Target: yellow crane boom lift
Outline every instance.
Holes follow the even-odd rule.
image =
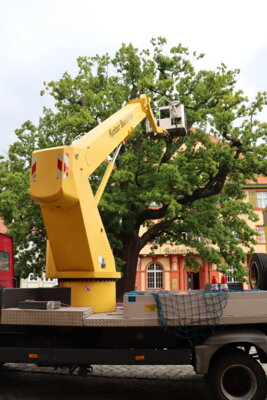
[[[71,287],[71,306],[92,306],[95,312],[108,312],[115,309],[116,303],[115,281],[120,277],[120,273],[116,272],[114,258],[97,206],[114,165],[114,159],[110,162],[95,197],[92,191],[89,181],[89,177],[106,158],[111,153],[131,136],[135,127],[147,116],[154,133],[166,136],[166,130],[157,126],[150,105],[150,100],[143,94],[139,99],[131,101],[124,107],[70,146],[62,146],[33,152],[30,191],[31,197],[39,203],[48,236],[46,260],[46,277],[51,278],[58,278],[62,287]]]

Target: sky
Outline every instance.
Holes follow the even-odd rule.
[[[131,43],[141,49],[149,47],[151,38],[161,36],[167,38],[169,48],[180,43],[194,51],[207,54],[202,64],[204,68],[213,69],[223,61],[230,69],[241,68],[238,84],[251,98],[259,91],[267,91],[267,31],[266,26],[267,0],[242,1],[238,0],[170,0],[166,1],[150,0],[103,0],[99,1],[85,0],[0,0],[0,155],[6,156],[9,147],[16,139],[14,131],[21,126],[23,122],[30,120],[37,125],[43,106],[51,106],[51,99],[47,96],[41,97],[40,92],[43,88],[43,83],[59,79],[66,70],[74,76],[77,72],[76,60],[80,56],[92,56],[105,53],[114,54],[120,47],[122,43]],[[261,117],[267,121],[267,109]]]

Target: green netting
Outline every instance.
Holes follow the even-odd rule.
[[[194,291],[186,293],[180,292],[162,291],[160,292],[136,292],[126,293],[133,295],[144,294],[142,295],[151,294],[154,296],[157,305],[159,322],[161,326],[165,329],[173,331],[177,336],[190,342],[194,339],[207,334],[207,331],[213,330],[217,325],[221,316],[223,315],[223,310],[226,306],[229,293],[221,291],[216,292],[206,291]]]

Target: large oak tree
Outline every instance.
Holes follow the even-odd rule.
[[[153,243],[152,249],[164,242],[188,246],[187,264],[198,268],[192,253],[197,252],[206,260],[215,263],[223,270],[228,265],[234,266],[241,277],[244,273],[245,251],[251,251],[255,233],[240,215],[255,221],[252,205],[244,202],[243,188],[247,179],[256,179],[256,175],[267,175],[266,146],[267,124],[259,121],[258,116],[267,102],[266,92],[259,93],[254,100],[249,101],[242,90],[235,88],[239,70],[230,70],[223,64],[213,71],[198,68],[198,64],[203,55],[192,54],[180,44],[168,52],[165,38],[152,39],[151,49],[140,51],[132,45],[122,45],[113,58],[109,54],[78,58],[78,74],[74,77],[66,72],[60,80],[46,84],[41,94],[53,96],[54,102],[53,108],[45,108],[37,126],[28,120],[16,132],[18,140],[10,146],[7,160],[2,160],[0,164],[0,213],[14,238],[17,274],[27,276],[29,272],[40,274],[44,267],[46,233],[38,206],[32,202],[29,196],[29,172],[32,150],[71,143],[122,107],[125,102],[144,93],[151,97],[153,109],[177,99],[185,104],[188,135],[181,137],[170,135],[165,138],[146,134],[145,124],[141,124],[123,148],[117,160],[117,167],[112,176],[100,203],[100,210],[116,259],[118,268],[123,271],[123,279],[118,282],[118,294],[133,289],[139,251],[148,243]],[[104,162],[89,180],[95,190],[105,167]],[[140,234],[141,226],[146,226],[144,233]]]

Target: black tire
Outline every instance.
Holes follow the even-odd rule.
[[[235,350],[230,353],[222,354],[215,359],[212,363],[207,377],[208,385],[212,395],[212,400],[265,400],[267,387],[266,382],[266,375],[260,364],[254,359],[242,350]]]
[[[249,278],[250,284],[252,289],[257,289],[266,290],[267,288],[267,254],[263,253],[256,253],[252,255],[249,268]]]

